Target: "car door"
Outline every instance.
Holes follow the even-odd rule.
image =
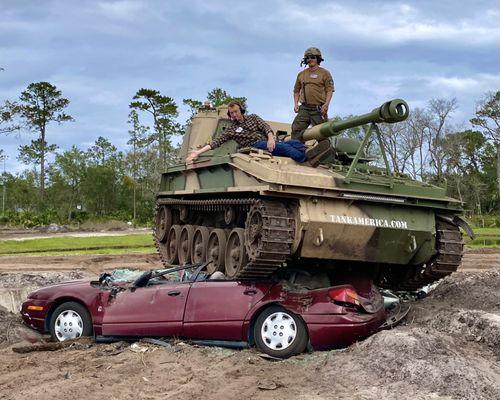
[[[191,283],[187,282],[172,282],[132,289],[127,289],[103,301],[102,334],[106,336],[110,335],[123,336],[172,336],[181,334],[184,311]]]
[[[230,281],[216,281],[209,280],[193,283],[189,294],[184,317],[183,336],[190,338],[224,340],[242,340],[242,326],[245,317],[254,304],[261,300],[270,288],[270,284],[260,284]]]

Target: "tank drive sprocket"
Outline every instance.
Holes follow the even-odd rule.
[[[290,256],[295,233],[295,219],[291,210],[282,203],[277,201],[263,200],[259,199],[252,206],[248,214],[245,226],[245,246],[248,255],[249,261],[238,273],[236,277],[240,279],[252,279],[265,277],[270,275],[278,268],[283,265]]]
[[[405,291],[415,291],[421,288],[447,276],[456,271],[460,265],[463,255],[464,243],[461,232],[458,227],[445,221],[436,219],[436,247],[437,253],[429,262],[418,266],[404,266],[404,271],[401,266],[392,268],[381,285],[394,290]]]

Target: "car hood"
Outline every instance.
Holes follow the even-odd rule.
[[[91,288],[89,281],[77,280],[79,281],[72,281],[55,284],[38,289],[32,292],[28,296],[28,298],[35,299],[44,299],[49,298],[54,294],[69,290],[74,291],[80,291],[84,289]]]

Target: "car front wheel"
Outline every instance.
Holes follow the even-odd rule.
[[[50,332],[53,339],[60,342],[70,339],[75,339],[84,336],[91,336],[93,331],[91,319],[90,315],[86,308],[80,304],[75,302],[67,302],[58,306],[53,313],[50,320]]]
[[[263,352],[274,357],[286,358],[303,352],[307,346],[308,336],[306,328],[301,319],[293,313],[279,306],[273,306],[264,310],[258,317],[254,326],[254,336],[257,347]]]

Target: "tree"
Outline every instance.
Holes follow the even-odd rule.
[[[150,115],[153,120],[153,129],[145,139],[145,144],[157,143],[158,157],[160,160],[161,169],[167,168],[167,154],[172,151],[171,137],[180,133],[180,125],[174,120],[178,115],[177,106],[175,102],[172,98],[162,95],[158,90],[146,89],[142,88],[137,92],[129,106],[131,110],[135,110],[139,116],[139,112],[144,112]]]
[[[56,156],[53,170],[50,178],[52,183],[51,189],[59,188],[57,194],[62,200],[59,207],[66,216],[69,221],[76,204],[81,204],[81,183],[85,177],[88,160],[88,155],[83,151],[73,145],[70,150],[64,151],[63,153]]]
[[[5,160],[9,157],[5,154],[3,149],[0,149],[0,162],[3,162],[4,166],[3,172],[1,176],[2,192],[2,216],[6,215],[5,214],[5,203],[6,183],[5,164]]]
[[[18,150],[19,150],[18,160],[27,165],[38,164],[42,162],[41,160],[49,153],[55,152],[58,146],[54,144],[48,145],[46,141],[42,143],[41,139],[35,139],[37,140],[32,140],[30,145],[19,146]]]
[[[207,95],[207,99],[215,108],[222,105],[227,104],[232,101],[239,101],[242,105],[246,107],[246,101],[247,101],[246,97],[234,97],[230,95],[224,90],[220,88],[213,88]]]
[[[496,168],[497,190],[497,197],[500,201],[500,90],[495,93],[488,93],[482,100],[478,102],[476,110],[476,116],[470,120],[473,126],[476,126],[482,129],[486,137],[492,142],[496,149]]]
[[[94,145],[87,150],[86,155],[88,164],[83,178],[81,184],[82,195],[88,210],[97,215],[106,215],[119,209],[119,205],[121,198],[121,185],[124,173],[123,162],[123,154],[108,140],[100,136],[96,141]]]
[[[96,141],[87,151],[87,156],[89,163],[94,165],[109,166],[113,166],[117,164],[122,155],[112,143],[107,139],[101,136],[99,136]]]
[[[128,123],[132,125],[132,128],[128,131],[131,139],[126,143],[132,146],[132,152],[127,159],[124,161],[131,166],[133,191],[133,220],[135,225],[137,217],[137,184],[139,179],[138,172],[141,152],[140,151],[141,146],[144,142],[144,140],[148,135],[148,127],[141,125],[139,121],[139,117],[135,109],[130,111]]]
[[[479,215],[485,207],[487,202],[488,182],[488,176],[483,172],[486,166],[487,160],[486,154],[487,150],[487,143],[485,138],[481,132],[468,130],[466,131],[449,134],[445,137],[442,143],[442,147],[444,154],[445,175],[448,183],[448,195],[458,198],[466,203],[468,208],[475,209]]]
[[[0,105],[0,134],[4,134],[13,132],[20,129],[19,125],[13,123],[13,118],[19,110],[17,103],[13,102],[5,101],[4,105]]]
[[[232,101],[239,101],[246,109],[246,104],[247,100],[246,97],[234,97],[230,95],[224,90],[220,88],[215,88],[208,92],[205,102],[208,102],[211,106],[216,107],[230,103]],[[192,118],[202,106],[204,102],[199,100],[191,99],[183,99],[183,104],[189,107],[190,116],[187,122],[189,122]]]
[[[183,99],[183,104],[189,107],[189,111],[190,115],[187,121],[185,122],[189,123],[193,117],[201,107],[203,104],[203,102],[198,100],[190,99]]]
[[[31,150],[26,148],[27,154],[31,151],[32,156],[40,156],[37,159],[40,166],[40,196],[43,201],[45,189],[45,166],[47,147],[46,137],[47,127],[51,122],[56,122],[60,124],[67,121],[73,121],[72,117],[63,111],[69,104],[69,100],[62,97],[62,93],[53,85],[47,82],[38,82],[29,84],[26,90],[21,93],[18,111],[21,118],[28,128],[39,135],[38,140],[32,142]]]
[[[444,165],[443,164],[445,153],[442,147],[445,136],[451,131],[448,125],[448,121],[450,114],[456,110],[457,106],[457,102],[455,98],[450,100],[444,99],[430,99],[427,110],[428,112],[428,117],[426,122],[427,132],[426,136],[428,141],[427,145],[431,160],[431,164],[435,169],[436,180],[439,182],[442,178]]]

